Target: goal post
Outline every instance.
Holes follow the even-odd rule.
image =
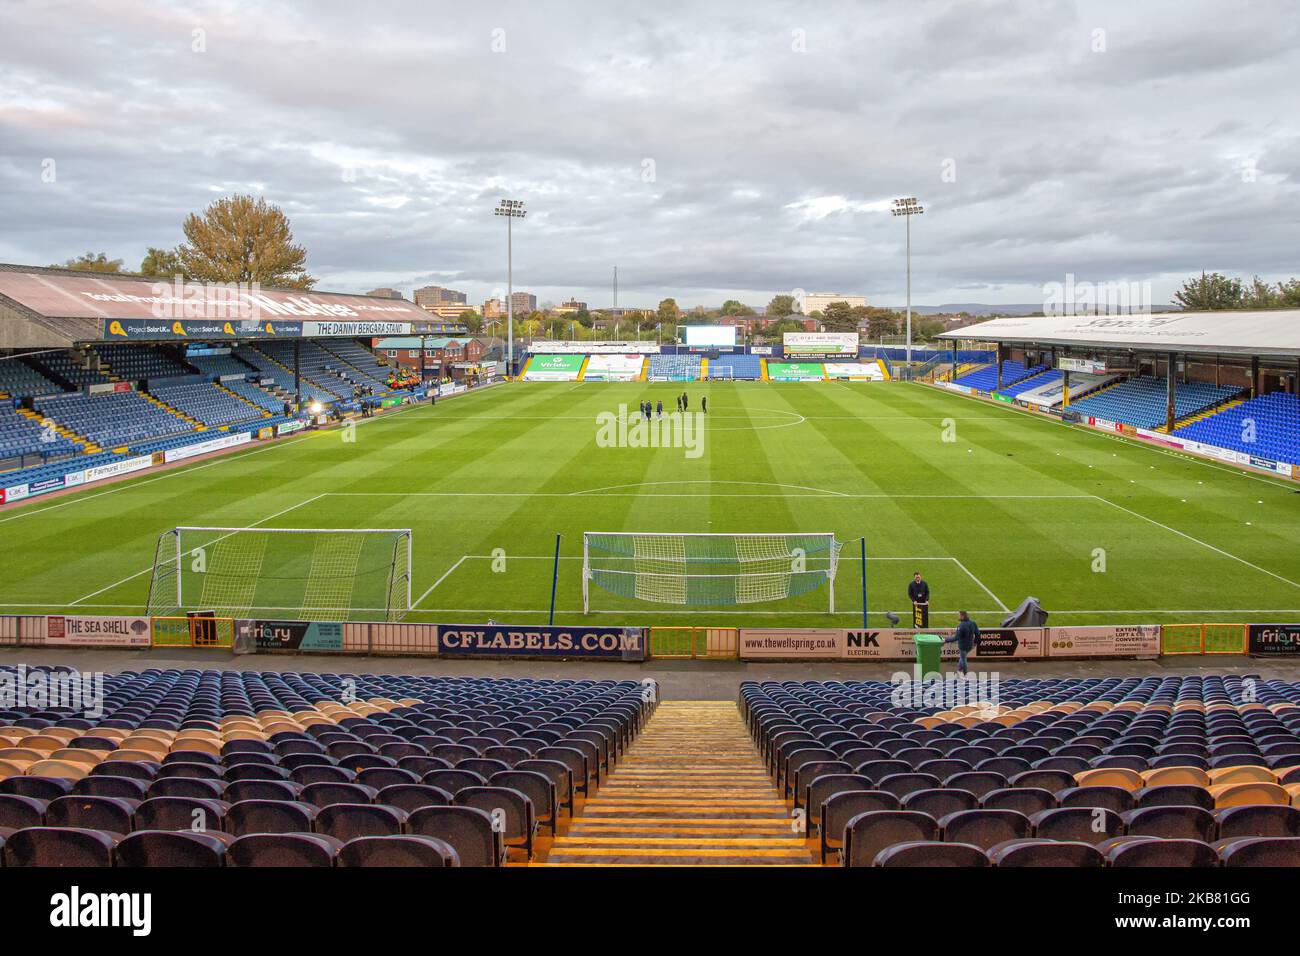
[[[834,613],[836,577],[842,545],[832,533],[807,533],[683,534],[627,532],[583,532],[582,592],[584,614],[590,611],[592,583],[602,590],[630,599],[688,606],[724,606],[783,600],[798,597],[827,585],[829,613]]]
[[[164,531],[157,541],[146,610],[150,616],[180,615],[195,610],[212,611],[226,617],[267,616],[309,620],[399,620],[410,610],[413,554],[411,529],[298,529],[185,526]]]

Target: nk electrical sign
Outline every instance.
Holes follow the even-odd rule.
[[[601,659],[610,660],[641,661],[646,657],[644,631],[639,628],[608,628],[541,626],[515,627],[499,625],[439,625],[437,639],[439,656]]]

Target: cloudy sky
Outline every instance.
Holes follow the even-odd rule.
[[[613,266],[620,267],[620,305],[652,305],[669,294],[685,307],[735,297],[762,306],[774,293],[798,290],[861,293],[884,305],[903,301],[903,223],[887,213],[891,197],[917,195],[926,209],[913,223],[914,302],[1041,302],[1045,282],[1150,281],[1157,304],[1201,268],[1274,279],[1300,274],[1299,4],[1291,0],[773,2],[769,0],[618,2],[163,2],[159,0],[0,0],[0,261],[47,265],[93,249],[136,266],[148,245],[175,246],[183,217],[223,194],[257,192],[287,211],[321,289],[348,291],[438,283],[465,290],[475,303],[505,284],[505,226],[491,211],[502,195],[525,200],[529,214],[515,231],[515,285],[557,302],[571,295],[608,306]]]

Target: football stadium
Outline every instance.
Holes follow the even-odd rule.
[[[666,906],[727,913],[727,942],[770,927],[882,929],[1049,947],[1094,929],[1289,930],[1287,869],[1300,867],[1300,278],[1295,278],[1294,39],[1269,1],[1228,23],[1207,4],[883,4],[658,6],[378,4],[122,3],[114,9],[10,3],[0,42],[0,635],[0,873],[9,935],[77,929],[218,945],[442,943],[452,928],[516,949],[607,922],[616,940],[669,926]]]
[[[5,473],[0,638],[8,646],[0,766],[0,834],[7,866],[1224,866],[1295,865],[1300,849],[1300,686],[1285,665],[1300,647],[1300,433],[1295,395],[1300,349],[1295,313],[1242,315],[1232,339],[1207,339],[1198,315],[990,320],[905,363],[844,333],[797,333],[764,354],[729,345],[533,343],[510,375],[502,363],[474,381],[392,387],[373,335],[445,333],[411,308],[353,296],[260,292],[276,319],[154,321],[159,294],[145,283],[9,265],[0,274],[6,332],[22,349],[4,364],[11,469]],[[979,624],[970,677],[952,680],[958,610]],[[110,663],[91,717],[77,649]],[[681,697],[657,668],[699,666],[705,697]],[[815,679],[787,680],[780,666],[813,666]]]

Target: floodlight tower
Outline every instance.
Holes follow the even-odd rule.
[[[916,197],[907,197],[893,200],[892,215],[905,217],[906,226],[906,267],[907,271],[906,306],[906,363],[910,374],[912,344],[911,317],[911,301],[910,232],[910,218],[914,215],[923,214],[923,208]]]
[[[514,375],[513,353],[513,291],[512,268],[512,224],[514,218],[525,218],[524,201],[501,199],[495,210],[495,215],[507,218],[508,254],[508,289],[507,302],[508,312],[507,375]]]

